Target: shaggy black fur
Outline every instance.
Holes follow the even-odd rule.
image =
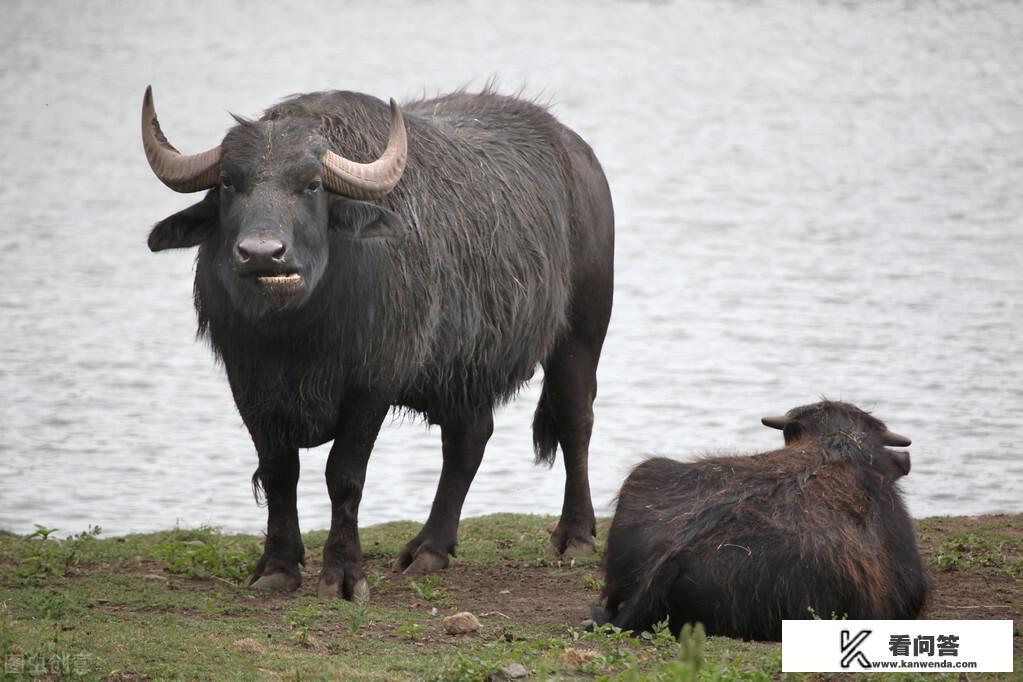
[[[908,454],[885,449],[880,439],[885,424],[850,404],[826,401],[790,411],[784,449],[746,457],[711,457],[687,464],[659,457],[640,464],[623,483],[605,554],[606,619],[625,629],[645,630],[667,617],[674,633],[686,622],[703,622],[708,633],[755,640],[779,640],[782,619],[848,617],[854,619],[900,619],[917,617],[927,599],[928,579],[919,557],[912,525],[895,481],[908,471]]]
[[[269,109],[259,121],[239,120],[223,141],[222,183],[197,204],[157,224],[149,238],[152,250],[199,245],[194,292],[200,330],[225,366],[237,406],[256,443],[261,463],[334,438],[338,459],[359,460],[373,446],[381,406],[394,406],[422,414],[445,431],[445,471],[456,484],[443,477],[437,497],[455,498],[455,505],[437,503],[424,532],[430,550],[445,554],[455,548],[450,516],[457,513],[489,433],[487,421],[493,408],[510,398],[540,363],[548,372],[534,424],[537,460],[552,462],[559,439],[572,469],[557,549],[584,536],[592,543],[592,509],[585,477],[595,369],[610,312],[613,262],[613,213],[604,175],[588,146],[539,105],[489,92],[456,94],[402,105],[408,136],[408,162],[397,188],[375,203],[333,195],[315,186],[321,155],[328,149],[359,162],[373,161],[383,150],[388,134],[388,107],[367,94],[334,91],[295,96]],[[288,247],[282,272],[302,274],[303,290],[278,296],[259,291],[254,278],[240,276],[235,251],[243,237],[272,235]],[[359,466],[343,476],[347,492],[338,489],[335,502],[335,523],[351,523],[361,490]],[[300,558],[292,529],[276,530],[273,498],[269,534],[288,534],[286,565]]]

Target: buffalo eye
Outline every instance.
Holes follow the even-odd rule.
[[[233,189],[233,183],[230,177],[224,175],[220,176],[220,185],[222,189],[229,190]]]
[[[322,181],[318,178],[309,182],[309,183],[306,187],[305,191],[310,194],[318,192],[322,187]]]

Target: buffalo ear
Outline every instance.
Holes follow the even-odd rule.
[[[401,216],[385,208],[367,202],[345,199],[338,199],[331,204],[329,220],[330,228],[348,237],[356,239],[399,237],[408,231],[408,226]]]
[[[909,452],[893,452],[892,457],[902,476],[909,474],[911,467],[911,460]]]
[[[798,420],[791,420],[783,427],[783,432],[785,443],[788,444],[800,438],[803,433],[803,427]]]
[[[175,248],[186,248],[196,246],[206,240],[219,226],[219,200],[217,192],[209,192],[202,201],[168,217],[156,224],[150,233],[148,240],[149,249],[154,252]]]

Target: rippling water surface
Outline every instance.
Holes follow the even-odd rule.
[[[249,3],[106,4],[7,2],[0,34],[0,137],[0,242],[5,274],[0,299],[0,528],[29,532],[37,522],[71,532],[98,523],[108,534],[203,523],[256,532],[266,519],[250,498],[248,479],[257,461],[220,369],[195,336],[191,300],[192,252],[150,254],[144,241],[151,223],[195,201],[168,191],[152,176],[141,152],[138,125],[142,89],[153,83],[164,127],[179,148],[193,153],[218,143],[234,112],[252,117],[282,96],[311,89],[351,89],[401,99],[499,79],[501,90],[536,95],[591,143],[607,170],[617,210],[616,303],[601,368],[591,466],[595,505],[604,514],[629,467],[652,452],[690,459],[701,453],[766,450],[781,442],[758,418],[827,396],[857,402],[912,438],[913,471],[904,484],[914,516],[1023,510],[1023,217],[1023,10],[1017,2],[879,3],[701,2],[499,3],[441,0],[432,3],[388,2],[341,10],[302,0],[253,12]],[[532,467],[529,424],[540,386],[536,379],[504,410],[463,513],[560,511],[564,471]],[[370,464],[360,522],[426,517],[439,473],[440,432],[409,422],[385,427]],[[304,452],[299,511],[304,529],[327,527],[330,511],[322,475],[327,448]]]

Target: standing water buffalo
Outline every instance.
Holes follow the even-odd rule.
[[[443,469],[428,521],[397,557],[393,569],[417,574],[445,567],[454,551],[461,507],[493,429],[492,413],[542,365],[546,374],[532,427],[537,462],[552,464],[560,442],[567,472],[563,509],[548,551],[570,554],[593,551],[595,526],[587,469],[597,365],[612,306],[614,213],[604,173],[589,146],[539,105],[489,92],[453,94],[397,106],[363,94],[336,91],[297,95],[267,110],[259,121],[239,119],[218,147],[196,155],[181,155],[162,134],[148,87],[141,112],[144,148],[152,169],[165,184],[179,192],[209,191],[200,202],[155,224],[148,241],[152,251],[198,246],[194,293],[199,330],[223,362],[238,410],[253,439],[259,462],[252,485],[263,490],[269,508],[265,549],[248,583],[255,588],[295,590],[304,553],[295,506],[300,450],[333,440],[325,471],[332,512],[317,594],[361,599],[367,596],[357,522],[367,463],[381,424],[392,407],[419,413],[442,430]]]
[[[659,457],[638,465],[622,486],[606,549],[606,611],[596,616],[624,629],[645,630],[667,617],[675,634],[685,622],[702,622],[708,633],[755,640],[779,640],[783,619],[846,617],[857,619],[915,619],[925,602],[929,585],[896,481],[910,470],[910,455],[884,446],[906,447],[911,440],[889,431],[882,422],[850,404],[826,401],[790,410],[784,417],[763,418],[763,424],[784,431],[784,449],[746,457],[711,457],[687,464]]]

